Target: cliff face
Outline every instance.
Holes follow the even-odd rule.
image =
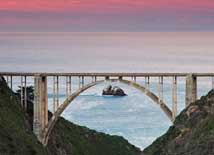
[[[121,137],[117,136],[112,136],[97,132],[93,130],[73,124],[69,122],[62,118],[59,119],[56,125],[51,134],[48,145],[45,149],[38,141],[32,131],[32,113],[33,109],[32,102],[29,101],[28,106],[28,112],[29,113],[25,114],[20,105],[19,99],[8,87],[4,79],[0,76],[0,154],[6,153],[11,154],[37,154],[41,155],[45,154],[56,155],[117,155],[136,155],[140,154],[140,150],[134,146],[128,143],[128,141]]]
[[[173,126],[171,126],[167,133],[159,138],[151,145],[144,150],[144,154],[149,155],[214,155],[214,89],[205,96],[201,97],[201,99],[192,104],[184,110],[181,113],[176,119]]]

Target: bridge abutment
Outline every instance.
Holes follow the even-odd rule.
[[[47,87],[47,77],[38,75],[37,74],[34,78],[35,87],[34,98],[34,114],[33,127],[33,131],[34,133],[37,137],[40,142],[44,144],[44,135],[48,122],[48,104]]]
[[[189,106],[192,102],[196,101],[197,97],[197,77],[192,74],[188,74],[186,77],[186,107]]]

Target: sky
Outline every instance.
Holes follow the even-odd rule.
[[[63,31],[80,32],[90,31],[95,32],[99,31],[104,32],[118,32],[122,31],[129,32],[141,31],[139,32],[152,31],[214,31],[214,0],[0,0],[0,32],[21,31],[33,31],[37,32],[44,31],[59,32]]]

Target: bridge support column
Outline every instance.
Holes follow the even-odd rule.
[[[6,81],[8,85],[9,88],[10,86],[11,90],[13,90],[13,77],[11,76],[7,77],[9,76],[6,76]]]
[[[136,82],[136,76],[132,76],[131,78],[131,82],[132,81]]]
[[[105,78],[106,81],[110,79],[109,75],[108,77],[107,75]]]
[[[8,85],[9,82],[9,78],[10,77],[6,76],[6,81]]]
[[[53,111],[54,113],[59,106],[59,77],[58,76],[54,76],[53,79]]]
[[[81,77],[79,76],[78,85],[80,90],[81,86]]]
[[[159,103],[163,101],[163,77],[159,77],[158,87],[158,91],[159,95],[158,94],[159,99]]]
[[[81,84],[83,88],[84,86],[84,76],[82,76],[82,79]]]
[[[24,79],[24,108],[26,112],[27,110],[27,76],[25,76]]]
[[[21,97],[21,103],[22,107],[26,112],[27,108],[27,76],[21,76],[21,82],[20,80],[21,84],[21,89],[20,87],[21,91],[20,95]],[[12,81],[11,83],[11,89],[12,87]],[[11,77],[11,82],[12,80],[12,75]]]
[[[174,121],[177,115],[177,77],[173,77],[173,90],[172,99],[173,103],[172,110],[172,117],[173,121]]]
[[[68,77],[66,75],[66,86],[65,84],[66,90],[66,98],[67,98],[69,94],[68,89]]]
[[[34,134],[35,134],[40,142],[44,144],[44,133],[48,123],[48,104],[47,87],[47,77],[38,75],[37,74],[34,78],[35,87],[34,98],[34,113],[33,130]]]
[[[21,76],[21,94],[20,92],[21,98],[21,104],[23,109],[24,107],[24,96],[23,98],[24,94],[23,96],[24,92],[23,91],[24,85],[23,76]]]
[[[13,90],[13,76],[10,76],[11,81],[10,82],[11,90]]]
[[[66,76],[66,96],[68,97],[71,93],[71,76]]]
[[[145,86],[149,91],[150,87],[149,88],[150,81],[150,77],[148,76],[146,77],[145,78]]]
[[[134,76],[134,81],[136,84],[136,76]]]
[[[212,89],[214,89],[214,77],[212,77]]]
[[[84,76],[79,76],[79,89],[84,87]]]
[[[190,105],[192,102],[196,101],[197,97],[197,77],[192,75],[193,74],[188,74],[186,78],[186,107]]]
[[[96,82],[96,76],[92,76],[92,82]]]

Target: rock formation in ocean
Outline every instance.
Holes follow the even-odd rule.
[[[109,85],[105,88],[104,89],[102,94],[105,95],[121,96],[125,96],[128,94],[124,94],[126,93],[119,87],[117,86],[111,87],[113,86]]]

